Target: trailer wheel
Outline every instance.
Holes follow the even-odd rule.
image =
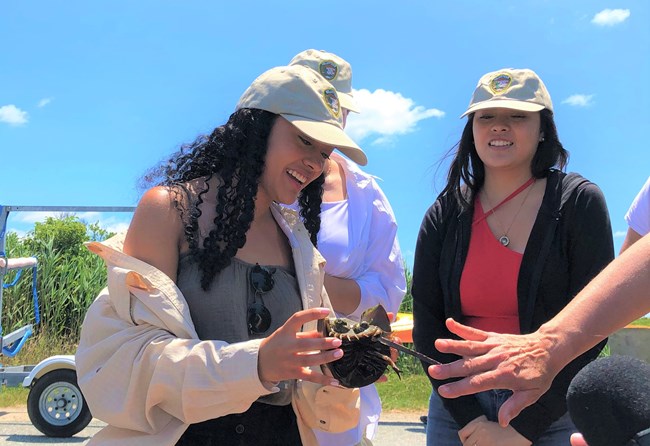
[[[91,420],[92,416],[77,383],[76,372],[70,369],[56,369],[40,377],[31,388],[27,400],[27,408],[29,417],[33,425],[41,432],[50,437],[71,437],[85,428]]]

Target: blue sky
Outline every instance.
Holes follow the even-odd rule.
[[[324,3],[290,1],[240,2],[148,0],[78,1],[26,1],[2,3],[0,9],[0,205],[46,205],[136,205],[138,200],[137,179],[150,167],[185,143],[225,122],[245,88],[268,67],[287,64],[295,54],[310,47],[337,53],[352,63],[354,85],[363,113],[349,117],[348,131],[370,155],[367,171],[377,176],[394,209],[399,225],[399,238],[408,266],[412,265],[416,237],[423,214],[443,186],[447,168],[444,156],[458,139],[465,121],[457,117],[464,111],[480,75],[503,67],[533,68],[545,82],[553,99],[560,138],[571,155],[568,171],[578,172],[602,187],[608,203],[617,251],[627,228],[622,216],[650,173],[650,149],[647,142],[650,119],[650,1],[620,1],[432,1],[334,0]],[[24,233],[43,214],[12,213],[7,229]],[[110,229],[125,228],[131,215],[82,215],[89,221],[99,220]]]

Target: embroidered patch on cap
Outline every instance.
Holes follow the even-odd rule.
[[[323,93],[325,103],[328,108],[330,112],[334,117],[338,118],[340,114],[340,104],[338,96],[336,90],[332,88],[327,88]]]
[[[512,83],[512,78],[509,74],[501,73],[496,76],[490,81],[489,86],[491,90],[494,94],[499,94],[505,92]]]
[[[329,61],[324,61],[319,64],[319,71],[322,76],[329,81],[333,80],[337,77],[339,69],[338,65],[335,62],[327,60]]]

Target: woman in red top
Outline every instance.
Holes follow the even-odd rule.
[[[505,69],[486,74],[481,78],[466,113],[467,122],[450,168],[446,187],[425,216],[419,234],[414,263],[412,294],[414,299],[414,341],[418,350],[445,363],[457,358],[437,352],[432,344],[437,337],[451,337],[445,326],[445,318],[452,317],[473,327],[501,333],[527,333],[535,330],[563,308],[614,256],[612,234],[604,198],[598,187],[576,174],[565,174],[555,169],[565,167],[569,155],[559,141],[553,118],[551,97],[540,78],[529,69]],[[550,445],[567,444],[574,429],[566,410],[565,394],[570,380],[581,367],[597,356],[599,348],[594,348],[568,366],[547,393],[505,428],[496,423],[498,410],[510,393],[503,390],[490,391],[453,400],[444,400],[434,391],[431,397],[427,425],[427,445]],[[432,380],[434,389],[445,382]]]

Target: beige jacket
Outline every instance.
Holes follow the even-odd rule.
[[[256,399],[277,390],[264,387],[257,374],[257,357],[261,339],[231,344],[221,341],[199,341],[184,297],[170,278],[155,267],[122,253],[123,235],[118,235],[102,243],[90,242],[87,247],[104,259],[108,269],[108,285],[91,305],[84,321],[76,359],[78,382],[94,416],[109,424],[91,439],[88,445],[155,446],[174,445],[189,425],[233,413],[245,412]],[[292,401],[304,446],[318,445],[312,428],[339,433],[359,423],[359,389],[342,389],[298,380],[293,393]],[[294,212],[273,206],[273,215],[289,240],[304,308],[331,306],[323,286],[324,260],[310,242],[308,233]],[[316,327],[313,321],[302,329],[311,330]]]

